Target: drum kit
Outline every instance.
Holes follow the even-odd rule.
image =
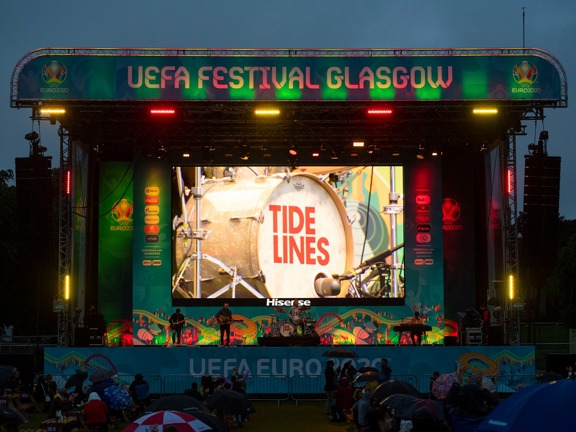
[[[271,314],[270,326],[265,331],[269,337],[283,337],[302,336],[306,337],[313,336],[317,336],[315,328],[316,320],[312,318],[309,312],[310,306],[301,306],[291,313],[283,308],[279,307],[274,307],[275,312],[288,315],[286,319],[279,320],[277,314]]]

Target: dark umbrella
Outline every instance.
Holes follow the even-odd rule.
[[[407,394],[393,394],[383,399],[380,403],[381,406],[384,406],[390,409],[395,417],[405,419],[409,419],[414,405],[420,399],[415,396]]]
[[[358,357],[358,354],[354,352],[347,349],[339,348],[334,348],[336,349],[332,349],[325,351],[322,355],[323,357],[344,358],[354,358]]]
[[[166,396],[151,402],[145,412],[154,412],[166,410],[170,410],[182,412],[192,411],[190,410],[199,411],[208,411],[207,406],[197,399],[186,395],[169,395],[171,396]]]
[[[358,369],[359,374],[360,373],[371,372],[375,372],[379,373],[380,372],[377,368],[370,366],[364,366]]]
[[[562,379],[564,379],[564,376],[556,372],[540,370],[536,372],[536,378],[537,382],[545,382],[556,381]]]
[[[0,365],[0,384],[2,384],[14,376],[16,371],[16,368],[12,366],[4,365]]]
[[[387,397],[394,394],[406,394],[414,396],[418,398],[420,397],[420,393],[414,386],[407,382],[403,381],[394,380],[390,380],[381,384],[377,387],[373,391],[371,399],[373,404],[377,404]]]
[[[64,387],[66,388],[77,387],[81,387],[88,376],[88,372],[84,371],[78,371],[70,377],[66,382]]]
[[[536,384],[522,389],[505,399],[488,414],[477,428],[476,432],[516,432],[545,430],[554,431],[571,429],[574,422],[574,396],[576,392],[576,380],[564,380]]]
[[[0,424],[12,425],[16,425],[24,423],[29,420],[18,410],[7,406],[3,404],[0,404]]]
[[[214,431],[219,432],[229,432],[230,429],[224,421],[216,416],[208,412],[196,409],[185,411],[185,412],[192,415],[206,424],[211,427]]]
[[[222,411],[225,413],[233,415],[245,415],[255,411],[247,397],[242,393],[232,390],[224,389],[222,390],[218,390],[207,399],[206,403],[209,408],[213,410],[217,409]]]
[[[371,371],[367,371],[369,372],[365,372],[358,375],[354,378],[353,383],[367,382],[372,381],[378,381],[381,375],[377,372]]]
[[[115,375],[117,375],[117,372],[113,370],[109,369],[96,369],[90,376],[90,380],[92,383],[96,383],[104,381],[111,378]]]

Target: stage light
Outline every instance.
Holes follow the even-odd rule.
[[[65,276],[64,285],[64,298],[65,300],[69,300],[70,298],[70,276],[68,275]]]
[[[280,114],[280,110],[276,108],[258,108],[254,110],[255,115],[262,116],[277,116]]]
[[[515,284],[514,275],[510,274],[508,280],[508,292],[509,298],[510,300],[514,300],[515,296]]]
[[[65,114],[66,112],[67,111],[63,108],[58,108],[54,107],[56,108],[40,108],[39,112],[40,112],[41,115],[50,115]]]
[[[390,115],[393,113],[392,109],[386,108],[371,108],[367,110],[367,112],[369,115],[380,116]]]
[[[320,152],[316,151],[313,151],[312,153],[312,157],[318,157],[320,156]]]
[[[298,153],[298,149],[296,145],[295,144],[291,144],[288,151],[291,156],[296,156]]]
[[[358,147],[356,148],[364,147],[365,143],[362,141],[354,141],[353,143],[353,147]]]
[[[250,154],[249,150],[249,146],[245,144],[242,144],[240,148],[240,156],[239,154],[240,159],[245,161],[249,160]]]
[[[70,195],[71,193],[71,170],[66,170],[65,179],[65,191],[66,195]]]
[[[498,114],[498,109],[493,107],[486,107],[484,108],[474,108],[473,110],[473,114],[478,115],[493,115]]]
[[[30,141],[34,141],[38,139],[39,137],[38,133],[36,131],[32,131],[32,132],[25,134],[25,140]]]
[[[173,115],[176,113],[175,109],[171,108],[150,108],[149,113],[153,115],[164,116],[168,116]]]
[[[423,144],[420,144],[417,151],[416,156],[417,159],[422,160],[425,158],[425,148]]]

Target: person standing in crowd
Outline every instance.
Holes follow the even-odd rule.
[[[175,312],[170,316],[169,321],[171,332],[172,344],[181,344],[181,340],[182,328],[185,321],[185,318],[178,307]]]
[[[332,407],[335,401],[334,394],[338,387],[337,382],[337,372],[334,368],[334,360],[327,360],[326,367],[324,372],[325,376],[325,383],[324,390],[326,393],[325,412],[329,419],[332,415]]]
[[[223,308],[218,311],[215,317],[220,327],[220,345],[230,345],[230,327],[232,319],[232,312],[229,308],[229,303],[224,303]]]
[[[413,345],[421,345],[423,331],[419,329],[415,329],[411,331],[410,335],[412,342]],[[410,324],[416,326],[421,325],[423,324],[423,320],[422,320],[419,312],[415,311],[413,316],[410,320]]]
[[[84,421],[89,430],[96,432],[106,432],[108,429],[108,417],[109,413],[107,405],[102,401],[97,392],[91,392],[88,398],[88,402],[84,405],[83,409]]]
[[[137,373],[134,380],[129,387],[129,392],[138,408],[139,413],[143,414],[150,400],[150,392],[149,385],[141,373]]]
[[[360,391],[360,397],[356,401],[352,407],[353,418],[353,422],[356,426],[359,431],[363,431],[366,426],[366,415],[369,410],[371,406],[370,400],[372,392],[365,389]]]
[[[380,384],[389,381],[391,378],[392,370],[390,366],[389,365],[388,359],[384,358],[382,358],[380,364],[380,375],[378,383]]]
[[[357,371],[353,364],[351,360],[349,360],[344,364],[342,369],[340,373],[340,379],[345,377],[346,378],[347,378],[349,382],[353,381]]]
[[[347,415],[352,408],[355,402],[354,395],[355,391],[354,387],[350,384],[350,380],[344,376],[338,381],[338,387],[334,393],[335,402],[332,406],[332,417],[330,421],[337,422],[345,422],[347,418]]]

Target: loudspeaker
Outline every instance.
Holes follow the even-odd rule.
[[[524,191],[524,212],[530,214],[531,210],[539,213],[543,210],[558,214],[560,185],[561,159],[562,158],[544,155],[525,155],[525,162]]]
[[[45,254],[46,250],[53,241],[52,206],[52,201],[59,199],[52,194],[51,179],[51,158],[47,157],[36,156],[27,158],[15,158],[18,225],[19,237],[23,251],[28,255],[33,257],[40,254]]]

